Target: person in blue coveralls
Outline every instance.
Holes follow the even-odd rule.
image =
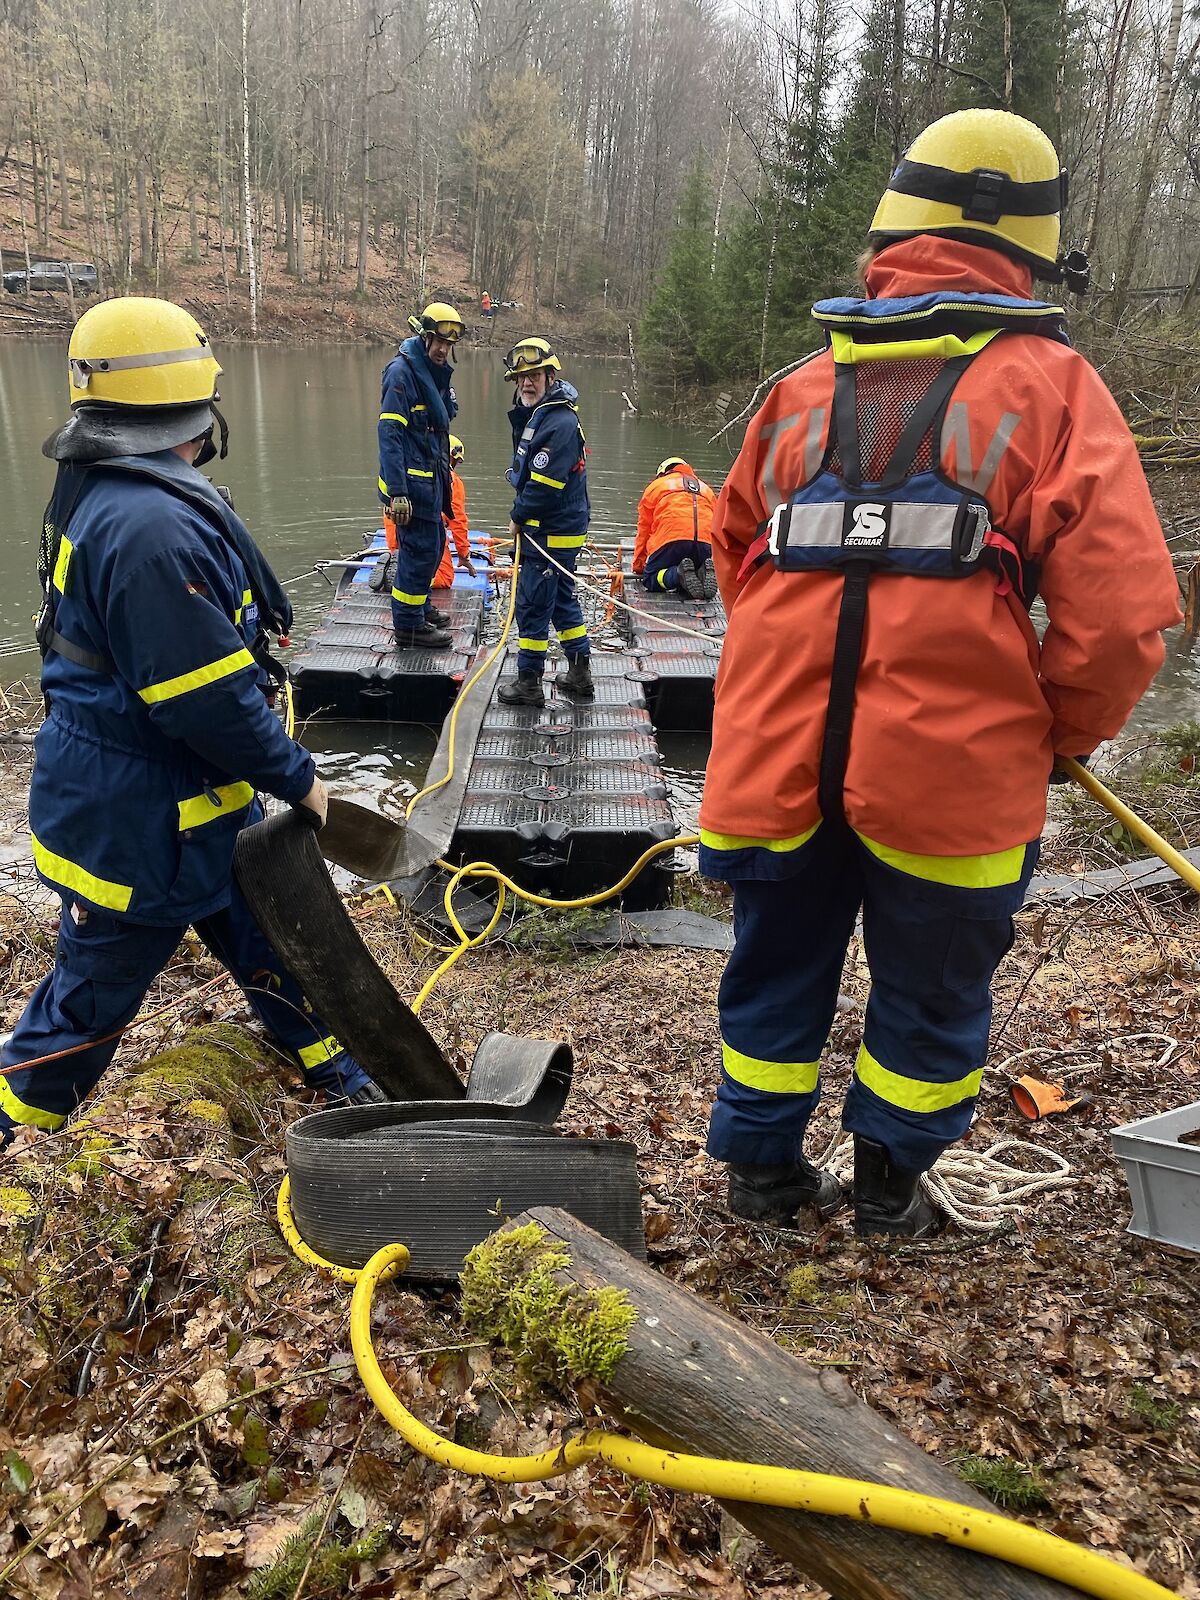
[[[449,428],[458,411],[449,356],[463,332],[463,322],[452,305],[436,301],[408,321],[413,330],[384,370],[378,431],[380,465],[378,487],[385,514],[397,529],[398,549],[392,593],[392,617],[397,647],[449,648],[448,614],[431,604],[430,591],[441,557],[445,538],[443,516],[452,516]]]
[[[327,798],[310,754],[288,736],[271,707],[267,632],[286,633],[292,609],[241,520],[196,466],[216,456],[213,429],[219,423],[224,457],[227,431],[216,407],[219,367],[202,329],[188,312],[164,300],[126,296],[88,309],[73,331],[68,354],[72,418],[42,446],[59,470],[44,520],[39,562],[45,596],[37,627],[47,714],[37,736],[28,811],[37,876],[62,899],[55,961],[0,1050],[0,1148],[23,1126],[56,1130],[101,1078],[153,980],[167,964],[190,924],[238,981],[268,1033],[333,1104],[386,1098],[310,1008],[240,897],[231,873],[235,841],[242,828],[262,818],[259,791],[325,819]]]
[[[588,635],[573,576],[578,556],[586,540],[590,513],[586,479],[586,448],[577,408],[578,392],[560,377],[560,363],[546,340],[533,336],[515,345],[506,358],[505,380],[516,382],[515,406],[509,412],[514,448],[513,464],[505,475],[516,492],[509,534],[519,544],[520,560],[515,616],[519,635],[518,674],[498,690],[499,701],[511,705],[541,706],[544,702],[542,680],[552,624],[568,662],[555,681],[559,688],[578,699],[594,699]]]

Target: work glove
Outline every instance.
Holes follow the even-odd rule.
[[[1057,786],[1074,781],[1072,774],[1058,765],[1058,759],[1057,755],[1048,781],[1051,786]],[[1092,752],[1085,755],[1080,755],[1073,758],[1081,766],[1086,768],[1091,758]]]
[[[390,516],[397,527],[407,527],[412,519],[412,505],[410,499],[406,496],[396,496],[391,499],[390,506]]]
[[[309,790],[300,802],[300,807],[314,813],[318,820],[316,825],[318,830],[326,824],[328,809],[328,794],[325,786],[319,776],[316,776]]]
[[[461,570],[463,570],[473,579],[476,575],[476,569],[472,560],[469,556],[461,560]]]

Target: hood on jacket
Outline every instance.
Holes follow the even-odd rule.
[[[925,234],[887,244],[868,265],[865,275],[867,299],[900,299],[943,289],[964,293],[998,294],[1033,300],[1032,269],[995,249],[937,235]]]

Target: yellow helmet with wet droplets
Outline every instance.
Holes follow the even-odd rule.
[[[1067,200],[1067,175],[1048,136],[1033,123],[1010,112],[986,109],[956,111],[935,121],[917,136],[891,175],[870,227],[870,239],[882,244],[924,233],[939,234],[997,248],[1052,278],[1061,276],[1059,258],[1060,214]]]
[[[433,302],[427,305],[419,317],[409,317],[409,324],[413,331],[422,335],[434,335],[456,344],[465,331],[463,321],[456,309],[448,303]]]
[[[155,408],[194,406],[217,399],[217,380],[222,372],[202,328],[190,313],[171,302],[150,297],[128,296],[103,302],[88,309],[74,326],[68,352],[71,407],[93,406]]]

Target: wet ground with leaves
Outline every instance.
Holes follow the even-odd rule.
[[[813,1589],[709,1502],[632,1484],[603,1468],[555,1484],[501,1489],[450,1475],[411,1453],[375,1414],[349,1358],[348,1291],[301,1268],[283,1247],[272,1218],[286,1123],[304,1109],[287,1091],[290,1075],[250,1034],[219,1027],[214,1044],[154,1059],[198,1023],[245,1024],[242,999],[200,949],[185,945],[147,1007],[183,1000],[132,1036],[91,1114],[56,1137],[25,1135],[0,1176],[0,1594],[51,1600],[438,1595],[444,1600],[610,1596],[818,1597]],[[1200,1100],[1200,914],[1180,889],[1027,912],[998,987],[992,1061],[971,1146],[1011,1135],[1065,1155],[1075,1181],[988,1239],[953,1231],[927,1247],[860,1244],[842,1216],[811,1237],[738,1223],[724,1211],[721,1171],[704,1155],[721,956],[681,951],[490,950],[472,953],[433,994],[425,1020],[463,1066],[488,1028],[571,1039],[579,1065],[564,1124],[576,1133],[630,1138],[638,1148],[650,1258],[661,1271],[808,1359],[832,1365],[913,1439],[1020,1516],[1116,1554],[1196,1600],[1200,1513],[1200,1258],[1128,1236],[1129,1199],[1107,1130],[1149,1112]],[[504,1355],[474,1343],[458,1319],[454,1294],[418,1294],[398,1284],[377,1295],[374,1339],[388,1376],[418,1415],[464,1443],[502,1450],[537,1450],[580,1419],[570,1400],[524,1391]],[[48,929],[19,878],[0,904],[0,949],[9,1019],[50,961]],[[867,979],[859,945],[851,947],[811,1152],[831,1139],[857,1043]],[[362,932],[404,995],[432,969],[407,914],[375,901],[358,908]],[[1092,1097],[1091,1105],[1032,1126],[1015,1116],[1006,1084],[1031,1066]],[[168,1218],[142,1303],[153,1226]],[[727,911],[720,893],[699,891],[715,915]],[[74,1393],[91,1350],[90,1389]]]

